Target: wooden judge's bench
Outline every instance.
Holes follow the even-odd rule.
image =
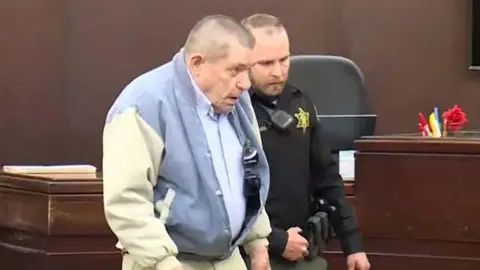
[[[355,176],[353,201],[369,258],[374,270],[418,270],[422,269],[449,270],[480,270],[480,134],[466,132],[457,137],[424,139],[416,136],[386,136],[366,137],[356,142]],[[339,252],[338,242],[333,241],[326,256],[333,270],[346,269],[343,256]]]
[[[413,136],[387,136],[367,137],[357,142],[355,181],[347,182],[345,189],[355,207],[366,248],[373,270],[418,270],[423,269],[450,270],[476,270],[480,269],[480,137],[466,133],[461,137],[434,139],[424,139]],[[86,180],[66,179],[60,180],[14,175],[2,173],[0,177],[0,260],[2,270],[85,270],[121,270],[121,256],[114,247],[116,240],[105,222],[102,204],[102,188],[101,179]],[[346,269],[344,258],[340,251],[337,241],[332,240],[325,254],[332,270]]]

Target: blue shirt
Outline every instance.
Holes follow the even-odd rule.
[[[246,210],[246,201],[243,190],[244,180],[244,170],[242,160],[242,147],[240,139],[228,118],[228,114],[221,114],[215,113],[212,104],[201,90],[196,84],[190,74],[190,78],[196,92],[197,112],[204,130],[210,152],[210,157],[218,180],[221,186],[221,190],[216,191],[217,195],[223,195],[226,208],[229,218],[232,240],[236,238],[240,232],[245,218]]]

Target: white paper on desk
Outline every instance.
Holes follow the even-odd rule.
[[[349,151],[340,151],[339,154],[339,172],[343,179],[354,179],[355,173],[355,159],[354,155],[356,151],[353,150]]]
[[[30,174],[56,174],[54,173],[63,174],[69,174],[96,173],[97,170],[95,166],[91,165],[48,165],[44,166],[40,165],[38,166],[10,165],[6,165],[2,167],[4,171],[9,173]]]

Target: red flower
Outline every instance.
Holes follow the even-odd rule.
[[[443,118],[446,123],[447,129],[453,131],[458,131],[462,128],[464,124],[468,122],[466,115],[461,108],[457,105],[455,105],[455,106],[448,110],[443,113]]]

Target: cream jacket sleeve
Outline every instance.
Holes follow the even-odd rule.
[[[106,219],[111,229],[117,237],[122,248],[126,250],[140,269],[144,268],[162,270],[171,270],[179,267],[180,263],[177,259],[178,249],[169,236],[162,221],[154,216],[153,187],[156,183],[164,146],[163,140],[139,115],[135,109],[131,108],[118,114],[109,122],[105,125],[103,137],[103,164],[104,206]]]
[[[254,249],[261,246],[268,247],[269,243],[267,238],[271,231],[270,222],[267,214],[264,208],[262,208],[262,211],[256,222],[249,233],[248,233],[243,242],[244,248],[247,254],[251,254]]]
[[[262,246],[268,246],[269,244],[267,238],[271,232],[270,220],[266,212],[264,207],[262,207],[261,213],[251,230],[244,239],[243,244],[245,251],[250,255],[254,248]],[[260,133],[258,123],[256,119],[255,113],[252,106],[250,106],[253,117],[253,128],[261,145],[262,142]]]

